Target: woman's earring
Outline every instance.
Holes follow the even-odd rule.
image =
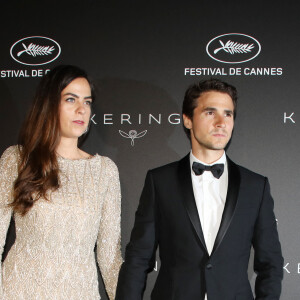
[[[84,134],[86,134],[88,132],[89,128],[87,126],[83,133]]]

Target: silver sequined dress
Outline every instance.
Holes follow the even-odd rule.
[[[50,201],[41,199],[36,202],[33,207],[24,217],[14,213],[16,228],[16,240],[2,265],[0,281],[0,300],[93,300],[100,299],[94,248],[97,243],[97,259],[109,298],[114,299],[119,269],[122,262],[120,248],[120,189],[118,171],[116,165],[108,158],[97,155],[89,159],[70,160],[59,157],[60,179],[61,187],[56,191],[50,194]],[[2,255],[6,235],[12,213],[11,209],[6,205],[12,201],[12,187],[17,175],[18,150],[16,146],[12,146],[5,151],[0,160],[0,254]]]

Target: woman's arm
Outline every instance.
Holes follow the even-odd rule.
[[[18,150],[18,146],[12,146],[5,150],[5,151],[0,159],[0,253],[1,257],[2,257],[7,231],[10,223],[12,212],[12,208],[7,205],[12,202],[13,189],[13,185],[15,180],[17,176]],[[2,263],[0,266],[0,299],[3,299],[2,274]]]
[[[105,173],[107,177],[108,186],[103,203],[100,225],[97,243],[97,258],[98,262],[104,282],[106,290],[110,299],[114,300],[119,271],[122,261],[120,246],[120,241],[121,237],[120,228],[121,201],[120,186],[118,170],[115,164],[109,159],[105,158],[104,164],[106,169]]]

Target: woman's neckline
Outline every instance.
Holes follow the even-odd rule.
[[[92,155],[88,156],[90,157],[85,157],[74,159],[66,158],[58,154],[57,153],[57,158],[61,160],[73,162],[82,161],[90,161],[99,156],[98,154]]]

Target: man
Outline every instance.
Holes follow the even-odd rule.
[[[154,267],[156,249],[159,245],[161,265],[155,285],[150,298],[156,300],[254,300],[247,274],[251,245],[254,249],[254,269],[257,274],[255,289],[255,299],[275,300],[280,298],[283,270],[283,262],[268,179],[235,164],[227,157],[224,150],[231,137],[236,113],[237,93],[235,87],[216,79],[211,79],[191,86],[186,92],[182,110],[185,129],[191,141],[192,151],[182,160],[148,171],[130,240],[126,250],[125,261],[120,270],[116,300],[138,300],[142,299],[148,272]]]

